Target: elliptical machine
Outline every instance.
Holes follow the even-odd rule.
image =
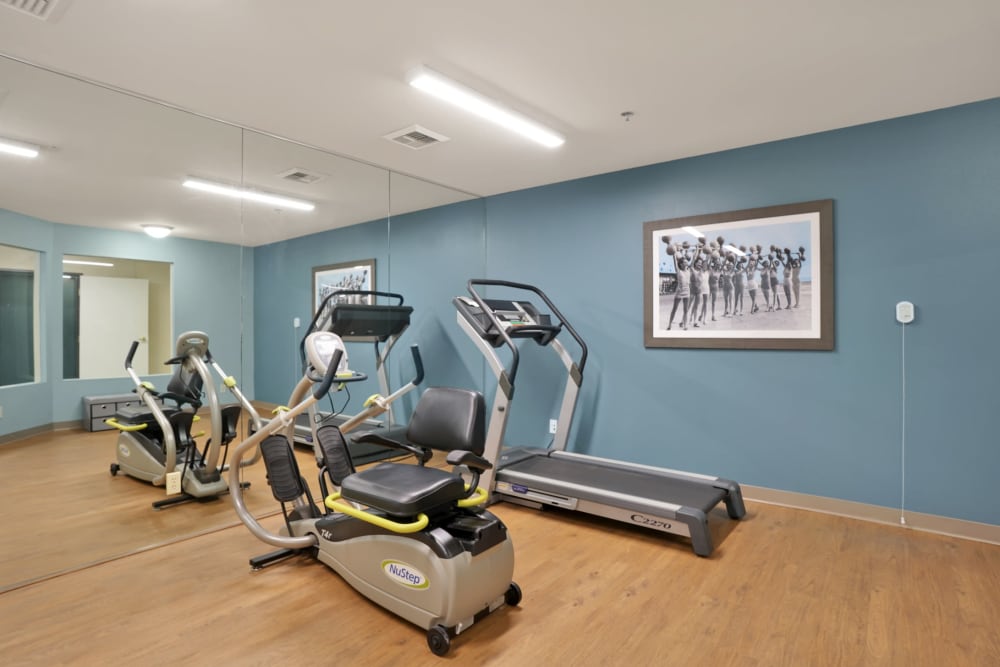
[[[479,507],[489,495],[477,485],[480,474],[492,466],[482,456],[485,439],[485,402],[479,392],[441,387],[427,388],[415,409],[406,432],[407,443],[393,442],[393,447],[415,456],[420,464],[384,463],[356,472],[343,433],[332,423],[318,428],[319,486],[325,500],[318,507],[306,482],[300,474],[290,439],[296,416],[306,411],[325,396],[333,382],[349,381],[336,372],[343,354],[343,342],[332,332],[313,332],[303,341],[308,360],[306,377],[316,385],[310,394],[288,403],[292,406],[235,448],[229,489],[238,516],[255,536],[280,550],[249,560],[255,570],[298,553],[311,555],[332,568],[359,592],[386,609],[427,630],[427,642],[433,654],[446,655],[453,637],[504,605],[518,605],[522,591],[512,580],[515,554],[505,525],[494,515]],[[242,458],[259,444],[274,498],[281,503],[285,524],[280,535],[265,530],[245,507],[239,473]],[[472,471],[469,485],[458,472],[423,467],[431,456],[430,447],[449,450],[448,463]]]
[[[312,447],[319,458],[316,431],[322,424],[333,423],[347,436],[348,447],[355,463],[359,465],[383,459],[393,451],[377,443],[380,438],[401,439],[406,428],[395,420],[393,403],[417,388],[423,380],[424,372],[418,344],[411,344],[410,349],[415,369],[415,377],[397,390],[390,392],[387,365],[389,354],[409,325],[413,307],[404,304],[404,297],[398,293],[369,290],[333,290],[324,297],[306,330],[299,351],[303,369],[307,363],[303,346],[306,336],[317,331],[327,331],[338,335],[343,343],[365,342],[374,344],[375,367],[380,393],[369,396],[364,402],[362,412],[352,415],[321,411],[316,404],[300,417],[293,432],[294,442]],[[342,365],[346,367],[347,353],[345,349]],[[378,303],[379,298],[390,303]]]
[[[238,388],[234,378],[226,374],[210,354],[207,333],[189,330],[178,337],[174,357],[165,363],[176,367],[165,392],[157,392],[151,383],[141,380],[131,364],[139,343],[133,341],[125,361],[125,369],[134,384],[139,401],[137,405],[121,408],[105,422],[119,431],[116,460],[110,467],[112,477],[121,472],[157,486],[167,486],[170,494],[170,474],[176,475],[179,483],[173,496],[151,503],[157,509],[198,499],[212,499],[228,492],[228,484],[223,475],[229,444],[235,439],[242,410],[246,410],[251,421],[259,427],[260,419],[253,407]],[[208,403],[211,425],[211,434],[203,449],[198,448],[193,430],[203,393]],[[209,365],[213,368],[239,403],[221,407]],[[259,458],[259,453],[244,464],[251,465]],[[166,400],[174,404],[168,407],[162,403]]]

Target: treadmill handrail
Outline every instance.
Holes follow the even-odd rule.
[[[503,281],[490,281],[470,279],[467,284],[468,290],[479,307],[482,311],[489,319],[492,325],[497,331],[505,345],[510,349],[512,356],[509,368],[506,372],[507,378],[511,393],[513,392],[516,375],[519,363],[519,352],[517,346],[515,345],[503,326],[499,323],[492,310],[473,287],[474,284],[499,284]]]
[[[558,319],[560,326],[564,327],[574,339],[581,350],[579,359],[576,363],[578,369],[582,376],[588,354],[587,345],[571,324],[542,290],[533,285],[505,280],[489,279],[470,279],[467,284],[468,291],[499,332],[506,345],[514,351],[511,370],[508,374],[511,384],[513,384],[516,373],[518,358],[516,347],[501,325],[483,299],[475,289],[473,285],[508,287],[533,292],[541,298],[551,312]]]

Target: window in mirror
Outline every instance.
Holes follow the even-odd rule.
[[[133,362],[133,367],[139,375],[167,372],[161,364],[172,356],[171,264],[164,262],[71,255],[64,255],[63,263],[63,375],[67,380],[124,376],[124,359],[132,342],[138,340],[140,344]]]
[[[36,382],[40,373],[39,281],[39,252],[0,244],[0,342],[0,386]]]

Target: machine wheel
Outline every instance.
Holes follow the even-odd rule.
[[[516,606],[522,601],[522,592],[519,586],[514,582],[511,583],[504,596],[505,603],[509,606]]]
[[[119,464],[115,463],[111,463],[110,466],[110,472],[111,476],[116,476],[120,469],[120,468]]]
[[[427,642],[430,649],[436,656],[444,656],[450,651],[450,637],[447,629],[440,625],[435,625],[427,631]]]

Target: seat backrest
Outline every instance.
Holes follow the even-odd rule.
[[[448,387],[429,387],[424,391],[415,408],[406,431],[406,437],[409,442],[416,445],[444,451],[464,450],[483,455],[485,443],[485,401],[483,395],[477,391]]]
[[[183,363],[178,363],[168,384],[166,396],[176,401],[180,407],[184,403],[190,403],[196,408],[200,407],[203,382],[202,377],[194,370]]]

